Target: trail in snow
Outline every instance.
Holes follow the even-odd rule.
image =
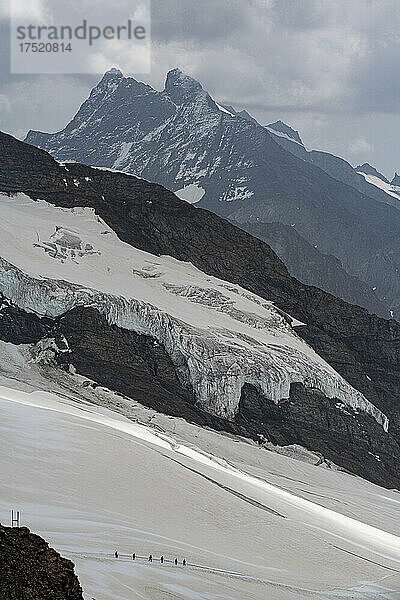
[[[28,393],[0,386],[0,396],[11,401],[79,417],[122,432],[139,440],[169,451],[186,459],[197,465],[197,473],[203,477],[202,468],[207,467],[215,473],[239,480],[255,492],[280,506],[280,511],[270,506],[269,509],[280,516],[283,511],[288,518],[300,520],[311,527],[317,527],[322,522],[326,533],[344,540],[353,545],[364,549],[378,556],[400,564],[400,538],[387,532],[341,514],[299,497],[291,493],[232,467],[227,461],[192,448],[176,443],[173,439],[116,415],[110,411],[91,406],[84,408],[72,402],[66,402],[46,392],[38,392]]]

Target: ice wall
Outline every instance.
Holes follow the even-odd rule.
[[[339,399],[345,404],[368,413],[387,431],[389,422],[386,416],[348,383],[321,359],[317,363],[313,358],[313,351],[309,354],[287,346],[277,336],[276,343],[261,346],[250,338],[246,341],[248,348],[244,351],[242,338],[235,341],[235,333],[231,331],[209,331],[192,326],[160,310],[155,306],[145,302],[112,295],[63,281],[36,279],[27,275],[3,259],[0,259],[0,291],[20,308],[48,317],[56,317],[77,306],[92,306],[105,316],[110,324],[152,336],[163,345],[173,361],[182,380],[191,385],[198,403],[208,412],[228,419],[233,418],[237,410],[243,384],[250,383],[275,402],[289,397],[290,383],[298,382],[321,391],[326,397]],[[277,318],[284,320],[277,312]]]

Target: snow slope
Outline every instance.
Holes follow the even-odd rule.
[[[0,520],[6,522],[11,508],[20,508],[23,521],[63,554],[74,561],[87,598],[99,600],[157,599],[192,600],[254,600],[345,599],[394,600],[400,598],[400,564],[399,495],[346,474],[323,469],[266,451],[242,440],[203,430],[178,419],[158,416],[173,434],[132,422],[102,408],[45,392],[26,393],[8,387],[0,386],[0,453],[1,481]],[[188,559],[188,567],[131,560],[130,553]],[[112,558],[117,548],[122,558]]]
[[[388,194],[400,200],[400,187],[391,184],[384,181],[380,178],[371,174],[368,174],[361,171],[357,171],[357,173],[363,176],[367,182],[384,191]]]
[[[265,126],[265,129],[275,136],[285,139],[304,148],[308,151],[309,151],[304,145],[303,143],[298,141],[291,136],[288,135],[283,132],[273,128],[273,127],[269,126]]]
[[[204,274],[192,265],[166,256],[154,256],[120,241],[114,232],[88,208],[61,209],[42,201],[33,201],[23,193],[12,197],[0,195],[0,290],[21,308],[54,317],[78,305],[93,306],[104,314],[110,323],[153,336],[166,348],[182,378],[192,386],[197,400],[204,409],[220,416],[232,418],[237,410],[243,383],[251,383],[276,402],[289,396],[290,384],[295,381],[320,390],[328,397],[340,399],[346,404],[368,412],[387,430],[388,419],[360,393],[352,387],[303,341],[293,329],[298,323],[264,300],[238,286]]]

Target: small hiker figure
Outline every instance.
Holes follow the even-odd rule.
[[[160,559],[161,564],[163,564],[164,560],[164,556],[161,556]]]
[[[148,560],[150,562],[154,561],[153,560],[153,558],[151,554],[150,553]]]
[[[115,558],[118,558],[119,556],[117,551],[115,551]]]
[[[186,566],[186,559],[183,559],[182,564],[184,566]]]
[[[136,555],[134,552],[132,555],[132,560],[135,560],[136,559]]]
[[[178,560],[176,557],[174,561],[175,566],[179,565],[178,564]]]

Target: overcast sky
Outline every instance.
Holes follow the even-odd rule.
[[[159,89],[163,88],[166,71],[177,66],[199,80],[216,100],[246,109],[264,125],[280,118],[299,131],[307,147],[326,150],[345,158],[354,165],[368,161],[390,178],[400,165],[400,0],[152,0],[152,68],[149,74],[134,73],[128,51],[122,52],[118,57],[104,56],[104,69],[115,64],[127,75],[135,76]],[[100,77],[92,75],[10,75],[7,0],[0,0],[0,128],[21,138],[29,128],[55,132],[65,126]],[[92,15],[111,16],[115,5],[129,5],[128,0],[66,0],[71,7],[78,7]],[[13,0],[38,16],[56,10],[59,0]]]

